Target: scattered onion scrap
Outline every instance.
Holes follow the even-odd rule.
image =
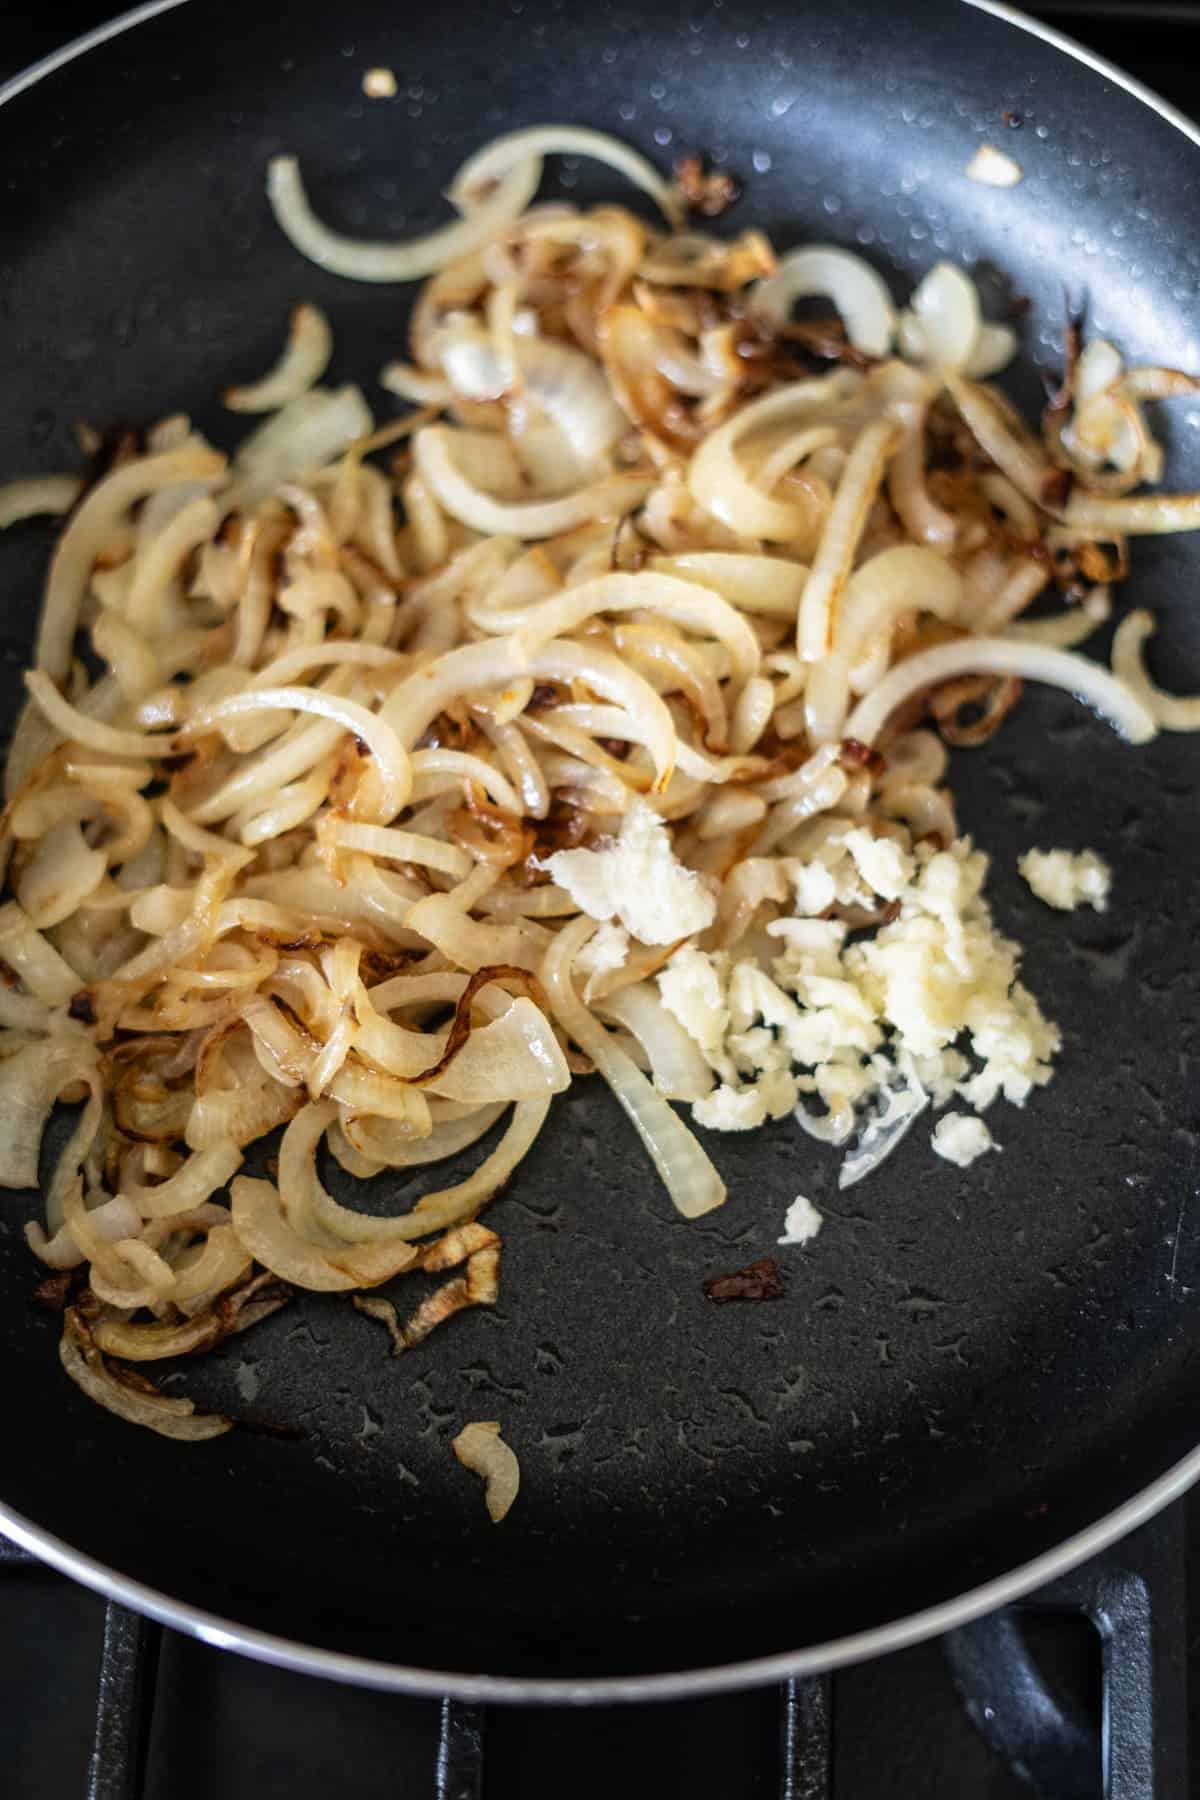
[[[455,1455],[463,1466],[483,1479],[485,1483],[485,1502],[491,1522],[499,1524],[508,1513],[517,1496],[520,1480],[519,1465],[515,1454],[500,1436],[501,1426],[497,1421],[480,1421],[468,1424],[451,1443]]]

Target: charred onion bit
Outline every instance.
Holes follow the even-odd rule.
[[[675,187],[686,208],[707,218],[717,218],[728,210],[741,198],[742,186],[735,176],[726,170],[706,168],[706,159],[699,154],[694,153],[679,157],[675,165]]]
[[[734,1301],[757,1301],[777,1300],[784,1297],[785,1290],[780,1269],[773,1258],[762,1258],[737,1271],[708,1278],[703,1285],[706,1297],[719,1305]]]

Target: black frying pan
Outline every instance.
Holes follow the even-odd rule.
[[[1194,1477],[1198,1383],[1195,1080],[1200,1011],[1190,926],[1200,870],[1193,739],[1128,750],[1065,697],[1034,693],[991,748],[958,763],[963,818],[994,854],[998,915],[1028,946],[1028,980],[1067,1035],[1053,1087],[993,1120],[1003,1151],[964,1175],[932,1157],[919,1131],[875,1178],[839,1197],[834,1162],[787,1126],[714,1144],[732,1194],[724,1211],[691,1226],[674,1217],[618,1110],[595,1081],[574,1086],[493,1217],[508,1243],[502,1306],[462,1318],[401,1364],[386,1359],[380,1331],[338,1301],[309,1296],[185,1374],[201,1399],[304,1429],[296,1444],[241,1433],[188,1449],[124,1426],[88,1404],[58,1372],[54,1325],[29,1305],[36,1271],[19,1238],[34,1197],[4,1199],[0,1295],[6,1401],[0,1452],[0,1523],[77,1576],[219,1641],[357,1680],[514,1697],[662,1693],[865,1655],[984,1608],[1115,1535]],[[409,231],[441,216],[437,192],[465,152],[500,129],[550,118],[616,130],[659,159],[699,146],[748,177],[735,223],[865,247],[901,291],[939,254],[975,265],[1001,308],[1006,282],[1031,299],[1027,360],[1014,385],[1035,403],[1034,364],[1055,358],[1066,283],[1132,356],[1199,368],[1195,130],[1018,18],[947,3],[764,6],[472,4],[391,9],[371,0],[270,8],[197,0],[148,15],[10,96],[0,112],[3,369],[0,471],[68,463],[73,420],[144,420],[184,406],[221,441],[231,433],[213,398],[226,381],[265,367],[296,297],[327,307],[338,329],[337,377],[367,381],[401,343],[408,293],[349,286],[302,263],[273,228],[262,192],[267,156],[297,150],[321,211],[350,230]],[[1178,688],[1200,686],[1195,542],[1141,543],[1131,591],[1164,614],[1163,665]],[[1015,854],[1031,842],[1100,846],[1116,863],[1115,903],[1106,918],[1048,915],[1016,879]],[[711,1307],[701,1281],[770,1250],[787,1202],[802,1189],[829,1217],[812,1250],[786,1253],[787,1298],[774,1306]],[[523,1464],[522,1498],[497,1530],[447,1442],[468,1417],[499,1417]],[[48,538],[32,527],[2,544],[4,698],[15,708]],[[1001,138],[1027,172],[1020,187],[998,194],[962,177],[980,140]],[[1178,414],[1172,424],[1172,483],[1200,485],[1194,434]],[[396,101],[365,102],[361,73],[378,62],[398,72]],[[579,170],[574,197],[618,191]]]

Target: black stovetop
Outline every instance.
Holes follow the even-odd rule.
[[[266,1667],[141,1623],[0,1546],[0,1791],[11,1800],[54,1800],[87,1792],[90,1800],[313,1800],[334,1794],[364,1800],[610,1800],[615,1792],[640,1800],[1019,1800],[1032,1792],[1019,1764],[1051,1800],[1169,1800],[1200,1789],[1200,1499],[1192,1497],[1023,1611],[813,1683],[687,1703],[580,1711],[496,1709],[484,1721],[468,1710],[341,1687]],[[1033,10],[1124,66],[1185,110],[1195,112],[1200,55],[1200,5],[1139,0],[1062,0]],[[61,0],[44,8],[0,7],[0,79],[101,20],[118,0]],[[1114,1765],[1102,1770],[1102,1714],[1107,1706],[1114,1728]],[[1188,1719],[1199,1755],[1191,1784],[1186,1772]],[[1150,1740],[1155,1744],[1153,1770],[1138,1760]]]

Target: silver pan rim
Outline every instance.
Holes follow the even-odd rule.
[[[799,1650],[710,1667],[631,1677],[601,1677],[576,1680],[512,1677],[433,1670],[322,1649],[244,1625],[177,1600],[86,1555],[0,1501],[0,1531],[39,1560],[103,1596],[209,1645],[311,1676],[389,1691],[478,1703],[611,1704],[698,1697],[809,1676],[881,1656],[960,1627],[1039,1588],[1104,1551],[1180,1497],[1200,1479],[1200,1445],[1117,1508],[1047,1552],[956,1597],[881,1625]],[[1041,40],[1124,90],[1200,148],[1200,126],[1135,78],[1066,35],[1000,0],[957,0]],[[149,0],[60,48],[0,86],[2,106],[60,69],[136,27],[184,4],[187,0]]]

